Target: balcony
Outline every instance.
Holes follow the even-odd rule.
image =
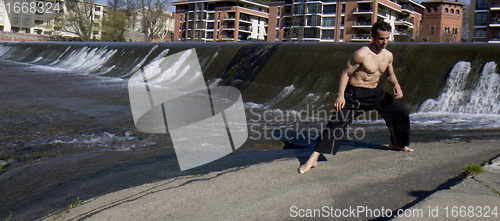
[[[239,32],[251,33],[252,29],[251,27],[243,26],[239,26]]]
[[[242,23],[246,23],[251,24],[252,22],[251,23],[250,18],[248,18],[240,17],[239,22]]]
[[[412,35],[413,37],[413,32],[409,30],[394,30],[393,34],[396,35],[406,35],[411,37]]]
[[[404,26],[413,27],[413,22],[412,20],[404,19],[399,19],[396,21],[394,21],[395,26],[396,25],[400,25]]]
[[[358,35],[353,35],[351,39],[351,42],[369,42],[371,41],[370,36],[370,34],[356,34]]]
[[[409,13],[413,13],[411,12],[415,11],[414,7],[408,4],[403,4],[401,7],[402,10],[401,11],[407,12]]]
[[[371,17],[371,16],[373,13],[372,9],[369,7],[358,7],[353,13],[354,15],[363,16],[367,16]]]
[[[381,18],[384,18],[385,20],[387,13],[388,15],[388,11],[384,8],[379,8],[378,13],[377,11],[377,16]]]
[[[221,35],[221,39],[224,41],[234,41],[234,36],[233,38],[232,34],[228,35]]]
[[[489,27],[500,27],[500,21],[498,20],[496,21],[491,21],[489,25]]]
[[[370,29],[371,27],[371,22],[367,21],[369,22],[357,22],[351,27],[355,28],[366,29]]]
[[[491,39],[487,42],[490,43],[500,43],[500,38],[498,37],[494,37],[490,38]]]

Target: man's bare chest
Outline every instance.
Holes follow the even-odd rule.
[[[375,57],[376,58],[369,59],[366,61],[361,65],[363,71],[367,73],[368,74],[382,73],[386,71],[387,68],[389,63],[387,59],[386,59]]]

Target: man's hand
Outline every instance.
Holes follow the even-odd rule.
[[[345,100],[344,96],[339,96],[336,100],[333,105],[335,107],[336,111],[339,111],[343,109],[345,105]]]
[[[395,85],[393,89],[394,95],[396,99],[401,99],[403,97],[403,93],[401,88],[399,84],[397,85]]]

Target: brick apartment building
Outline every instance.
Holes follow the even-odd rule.
[[[500,0],[476,0],[475,9],[474,35],[473,42],[479,42],[500,43]]]
[[[265,41],[269,42],[282,41],[329,42],[370,42],[370,25],[381,19],[390,23],[393,28],[393,33],[390,40],[409,40],[415,35],[422,19],[422,13],[424,6],[412,0],[368,0],[364,1],[350,0],[320,0],[316,1],[296,0],[271,0],[268,5],[248,0],[206,0],[202,1],[190,0],[183,0],[172,3],[176,6],[176,27],[174,33],[174,41]]]
[[[422,2],[421,4],[426,7],[423,14],[423,19],[419,37],[424,41],[433,42],[461,42],[461,34],[463,14],[465,3],[462,3],[457,0],[453,1],[445,0],[431,0]]]
[[[172,3],[176,6],[174,36],[174,41],[201,41],[205,42],[218,41],[229,41],[233,42],[244,41],[267,41],[267,31],[269,6],[264,4],[245,0],[204,0],[200,1],[196,0],[182,0]]]
[[[392,25],[393,31],[391,36],[391,40],[406,41],[410,39],[415,35],[417,31],[415,27],[419,27],[422,19],[422,12],[425,7],[412,0],[368,0],[364,1],[350,0],[330,0],[316,1],[294,0],[277,0],[269,3],[270,7],[270,17],[277,16],[276,29],[276,41],[300,41],[323,42],[370,42],[370,29],[371,25],[379,20],[384,20]],[[270,18],[269,24],[269,41],[273,40],[271,32],[273,22]]]

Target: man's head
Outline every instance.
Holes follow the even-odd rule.
[[[381,20],[372,25],[371,31],[372,43],[378,48],[384,48],[387,46],[390,36],[391,30],[392,32],[392,27],[387,23]]]

